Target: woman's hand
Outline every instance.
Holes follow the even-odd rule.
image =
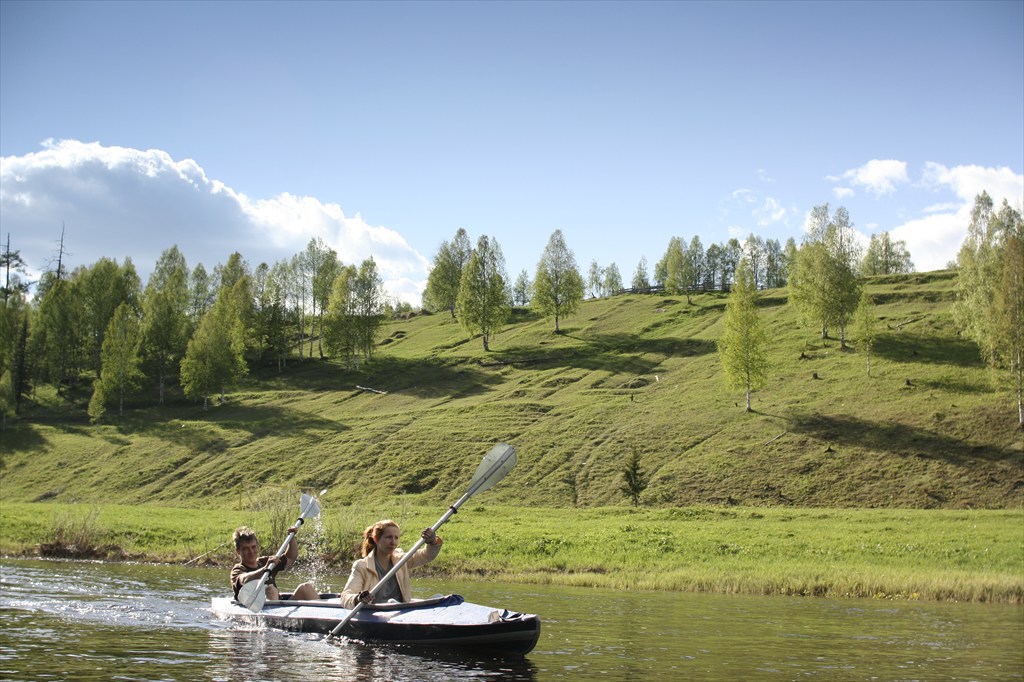
[[[372,604],[373,600],[371,593],[368,591],[363,591],[358,594],[357,599],[358,602],[361,602],[365,605]]]
[[[422,532],[421,536],[425,543],[429,545],[439,546],[442,542],[441,538],[436,535],[436,531],[432,528],[427,528]]]

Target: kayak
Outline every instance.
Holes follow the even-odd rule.
[[[366,605],[359,609],[338,635],[367,642],[437,647],[470,648],[503,654],[525,655],[534,648],[539,638],[541,621],[537,615],[520,613],[466,602],[461,596],[453,594],[423,600]],[[342,607],[337,594],[323,594],[320,601],[282,600],[267,600],[260,612],[254,612],[230,597],[212,598],[211,611],[220,619],[252,625],[305,633],[330,633],[351,611]]]

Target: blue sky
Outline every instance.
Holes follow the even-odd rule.
[[[627,282],[643,256],[653,267],[673,237],[699,237],[705,246],[734,237],[801,238],[806,214],[816,204],[846,205],[856,228],[865,236],[887,230],[907,243],[918,270],[940,269],[957,254],[974,196],[983,189],[1019,208],[1024,202],[1024,2],[658,2],[102,3],[1,2],[0,12],[0,231],[37,271],[52,261],[63,223],[70,266],[89,264],[101,256],[131,258],[144,278],[161,252],[176,243],[189,261],[211,268],[237,249],[252,265],[289,258],[320,236],[349,264],[373,255],[395,296],[417,303],[434,253],[458,228],[499,241],[512,279],[524,268],[531,274],[553,230],[561,229],[584,274],[592,261],[616,264]]]

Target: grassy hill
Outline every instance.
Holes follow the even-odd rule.
[[[182,400],[163,408],[135,405],[125,417],[92,427],[85,417],[86,394],[71,406],[48,395],[0,435],[0,493],[5,501],[114,502],[223,507],[275,488],[331,488],[333,500],[356,502],[401,494],[447,501],[464,487],[484,452],[498,440],[516,445],[520,462],[502,484],[501,499],[514,504],[587,507],[627,504],[621,488],[623,460],[636,451],[651,482],[642,499],[649,505],[727,504],[819,507],[1024,508],[1024,437],[1017,427],[1014,397],[996,389],[975,345],[958,337],[951,324],[954,274],[939,272],[870,279],[868,286],[883,324],[868,377],[864,357],[802,324],[782,289],[765,292],[761,309],[772,339],[773,379],[754,395],[754,413],[744,413],[742,393],[726,388],[714,345],[722,329],[725,295],[704,293],[693,298],[633,294],[584,303],[555,336],[552,322],[520,309],[486,352],[447,314],[417,316],[386,323],[375,360],[353,371],[319,360],[292,361],[283,372],[268,368],[252,373],[225,403],[208,409]]]

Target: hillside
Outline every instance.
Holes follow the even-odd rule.
[[[651,480],[643,498],[648,505],[730,504],[823,507],[1019,508],[1024,506],[1024,444],[1010,393],[997,391],[973,344],[958,338],[951,325],[954,274],[938,272],[870,279],[868,287],[883,325],[868,377],[863,354],[840,350],[838,339],[823,340],[813,327],[801,325],[783,290],[765,291],[761,310],[771,332],[774,369],[769,385],[754,394],[754,413],[743,412],[743,394],[726,388],[714,346],[722,327],[725,295],[700,294],[688,305],[684,296],[628,295],[587,302],[553,334],[553,323],[522,309],[492,341],[489,354],[447,314],[417,316],[386,323],[375,361],[350,372],[331,362],[295,360],[281,373],[269,368],[252,373],[225,404],[204,409],[182,400],[161,409],[141,401],[122,419],[91,427],[85,416],[86,395],[71,409],[48,397],[3,432],[0,455],[3,500],[96,501],[222,507],[275,487],[331,489],[333,499],[353,502],[403,493],[447,500],[464,486],[483,453],[498,440],[516,445],[520,462],[502,484],[502,498],[511,503],[590,507],[627,503],[620,490],[622,462],[635,450]]]

